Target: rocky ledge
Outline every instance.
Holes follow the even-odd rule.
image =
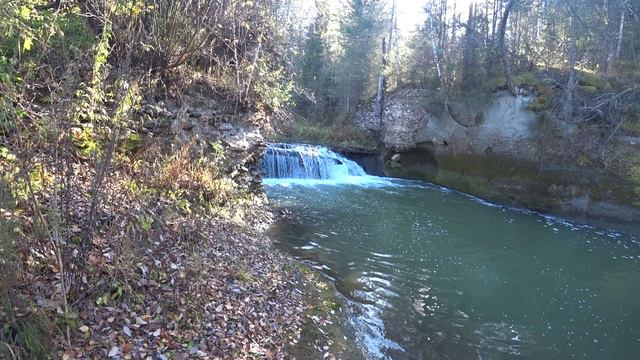
[[[608,141],[592,129],[532,111],[529,104],[535,99],[535,95],[521,95],[514,97],[505,93],[497,93],[485,102],[455,102],[445,107],[428,106],[435,94],[425,89],[402,89],[388,96],[381,127],[375,115],[373,104],[363,107],[355,116],[356,125],[362,129],[379,135],[384,149],[383,167],[385,175],[415,179],[423,179],[472,194],[496,202],[563,216],[582,222],[601,224],[635,232],[635,224],[640,222],[639,197],[635,190],[638,186],[629,176],[630,162],[640,150],[640,139],[621,130],[609,135]]]

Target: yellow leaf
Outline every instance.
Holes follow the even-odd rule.
[[[30,8],[26,6],[22,6],[20,10],[20,15],[24,20],[28,20],[30,16],[31,12],[31,10]]]
[[[24,38],[23,46],[23,50],[26,51],[30,51],[32,47],[33,43],[33,38],[28,36]]]

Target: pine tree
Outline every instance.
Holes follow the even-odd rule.
[[[306,99],[302,106],[306,116],[316,119],[321,118],[327,112],[330,105],[331,77],[330,60],[328,50],[329,46],[326,42],[325,37],[328,31],[328,22],[326,10],[326,2],[317,2],[318,14],[314,22],[310,24],[307,33],[307,37],[303,47],[303,53],[300,63],[300,84],[307,90]]]
[[[341,109],[344,114],[348,114],[355,110],[358,103],[369,98],[374,94],[378,71],[380,51],[379,52],[383,29],[383,3],[379,0],[350,0],[348,6],[346,14],[341,24],[342,45],[343,53],[338,66],[338,90],[341,96]]]

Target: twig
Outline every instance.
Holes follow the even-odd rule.
[[[624,118],[623,116],[621,120],[616,127],[610,135],[607,140],[604,144],[605,145],[607,145],[610,141],[614,135],[620,127],[624,121],[625,120],[625,116]]]

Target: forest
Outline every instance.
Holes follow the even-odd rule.
[[[640,0],[0,0],[0,359],[179,359],[542,358],[628,359],[638,348],[640,309],[630,299],[640,294],[637,284],[640,207]],[[551,300],[566,279],[572,289],[611,300],[611,305],[592,304],[593,314],[572,315],[560,327],[604,315],[616,305],[609,332],[619,343],[592,335],[608,331],[581,324],[592,333],[577,340],[585,354],[556,344],[570,342],[539,324],[518,317],[520,308],[503,314],[521,322],[509,324],[477,304],[500,303],[503,292],[529,294],[532,312],[542,309],[552,322],[558,308],[546,308],[535,296],[548,293]],[[465,240],[473,233],[503,267],[490,272],[470,244],[460,243],[461,254],[447,247],[390,250],[376,242],[379,238],[406,247]],[[513,257],[543,242],[550,268]],[[543,275],[552,268],[566,277],[540,280],[522,279],[510,260]],[[567,241],[574,245],[576,268],[555,268],[564,252]],[[495,286],[498,273],[507,277],[503,284],[537,283],[539,292]],[[510,213],[508,221],[476,208],[485,201]],[[590,270],[606,273],[607,280],[582,283]],[[492,248],[499,240],[518,248],[505,255]],[[486,278],[472,278],[465,268],[447,268],[462,262]],[[450,275],[442,286],[435,268]],[[396,278],[383,267],[394,265],[401,274]],[[439,187],[450,189],[439,195],[423,190]],[[483,221],[501,231],[490,235]],[[378,189],[398,192],[391,200]],[[515,245],[504,234],[526,241]]]
[[[432,106],[444,106],[456,99],[477,97],[503,89],[515,94],[527,91],[539,95],[532,107],[535,111],[552,113],[569,121],[618,125],[624,116],[628,118],[626,128],[634,128],[634,108],[637,17],[637,5],[630,1],[477,1],[468,3],[468,8],[460,9],[457,1],[429,1],[424,5],[425,21],[409,34],[399,32],[395,5],[382,1],[354,2],[348,3],[342,16],[326,2],[317,2],[318,15],[309,26],[300,43],[294,72],[303,90],[297,96],[297,113],[310,120],[347,119],[361,103],[373,100],[380,101],[378,91],[380,77],[384,81],[382,86],[386,93],[408,87],[428,87],[436,91]]]

